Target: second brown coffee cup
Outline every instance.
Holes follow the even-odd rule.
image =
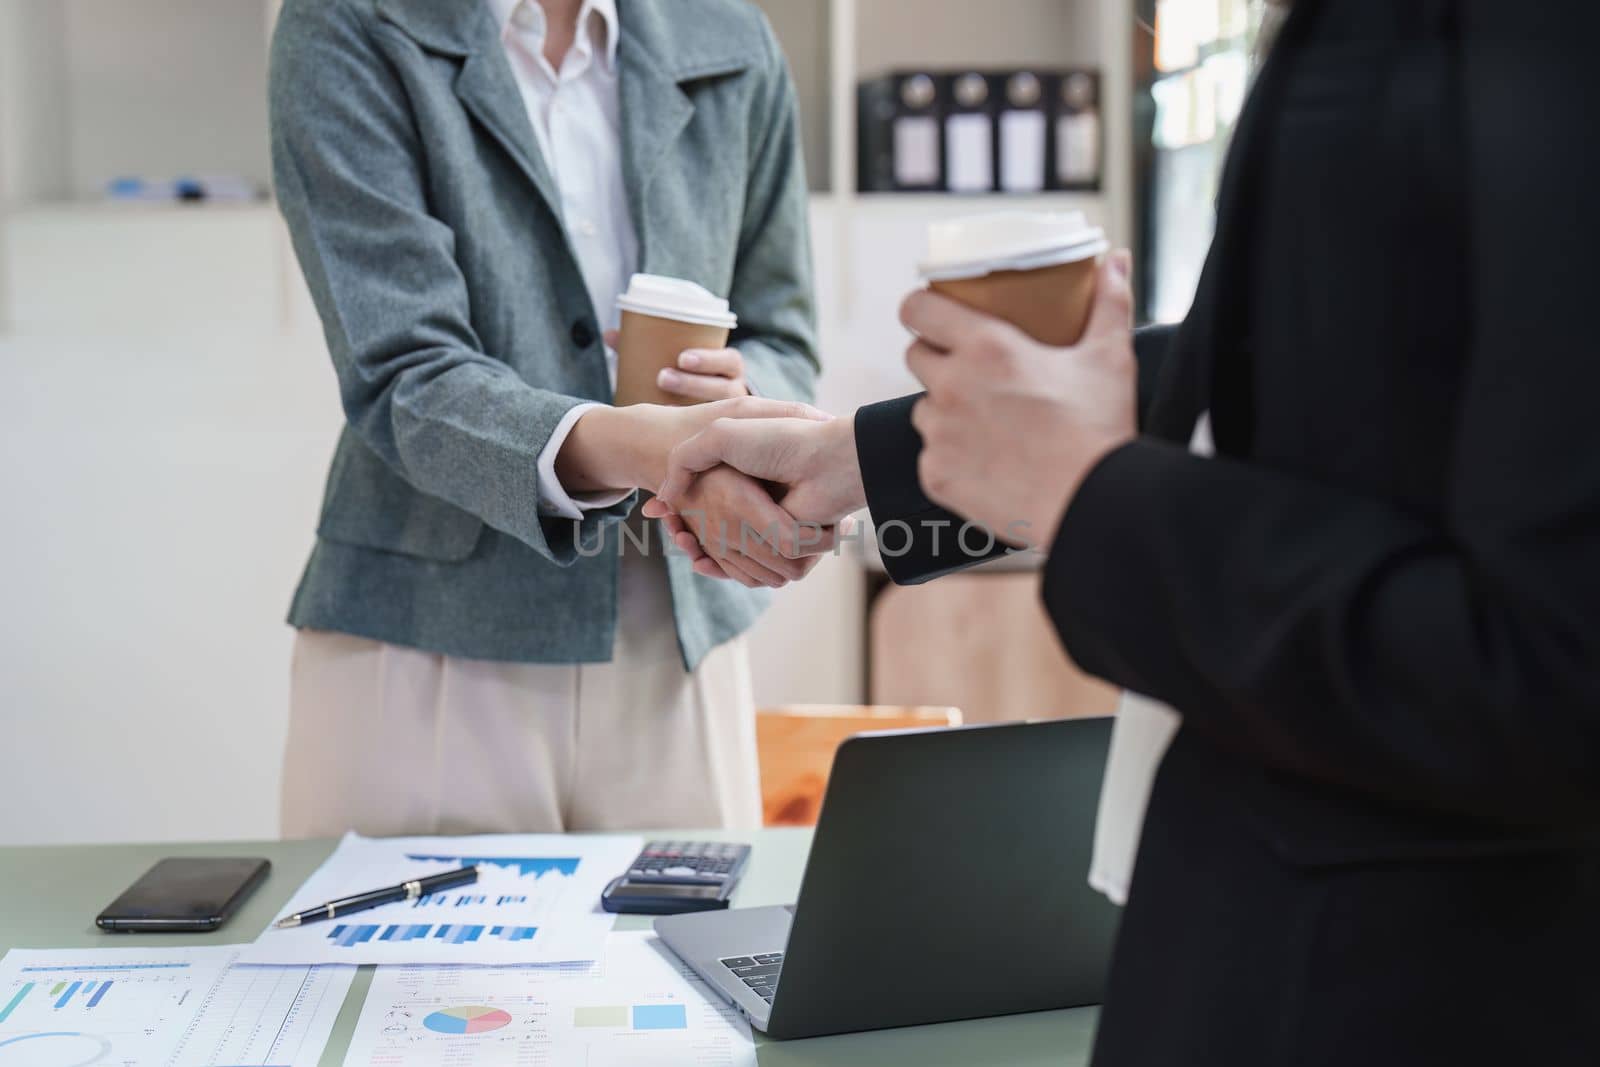
[[[1089,225],[1081,213],[1001,212],[957,218],[929,227],[928,252],[919,269],[931,289],[973,308],[1010,322],[1041,343],[1062,347],[1077,343],[1082,337],[1093,300],[1098,257],[1109,249],[1102,230]]]
[[[689,405],[699,401],[665,391],[656,383],[661,369],[677,367],[679,354],[688,349],[723,349],[737,320],[727,302],[693,282],[658,275],[634,274],[627,291],[619,297],[620,325],[615,403],[618,407],[642,403]]]

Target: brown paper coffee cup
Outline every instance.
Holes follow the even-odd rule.
[[[621,325],[618,346],[617,382],[614,402],[618,406],[646,403],[673,405],[690,405],[699,401],[663,390],[657,383],[657,376],[663,368],[677,368],[679,355],[688,348],[719,349],[727,346],[728,328],[681,321],[624,310],[621,314]]]
[[[1004,211],[947,220],[929,226],[927,255],[920,268],[931,289],[975,309],[1011,322],[1036,340],[1055,346],[1075,345],[1082,337],[1093,301],[1098,257],[1108,249],[1102,229],[1090,225],[1081,213],[1039,213]]]
[[[614,403],[618,406],[646,403],[685,406],[699,401],[662,390],[656,381],[663,368],[676,368],[680,354],[687,349],[723,349],[737,320],[726,301],[692,281],[657,275],[635,273],[617,303],[620,312],[617,375]]]
[[[1041,343],[1059,347],[1076,344],[1084,333],[1095,290],[1097,259],[1089,259],[1030,270],[1003,270],[979,277],[929,282],[931,289],[963,304],[1011,323]]]

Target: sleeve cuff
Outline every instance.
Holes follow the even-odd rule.
[[[565,413],[538,456],[537,467],[539,510],[541,515],[581,521],[586,511],[602,509],[615,506],[633,494],[633,489],[590,493],[570,494],[562,487],[555,471],[555,461],[574,425],[587,411],[603,405],[595,403],[583,403],[574,406]]]
[[[1149,528],[1172,518],[1160,509],[1180,489],[1173,481],[1182,478],[1186,465],[1204,462],[1180,447],[1142,437],[1111,452],[1093,467],[1070,503],[1056,533],[1045,568],[1042,592],[1047,612],[1067,653],[1088,673],[1128,688],[1148,693],[1137,663],[1149,642],[1149,620],[1162,618],[1170,608],[1163,587],[1166,577],[1158,554],[1151,551],[1150,538],[1169,531],[1154,531]]]
[[[924,394],[919,393],[863,406],[856,414],[856,437],[858,457],[865,492],[874,522],[881,523],[934,510],[935,506],[923,493],[918,482],[917,465],[923,442],[911,422],[911,410]]]

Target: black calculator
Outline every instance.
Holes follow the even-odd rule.
[[[747,864],[751,849],[749,845],[723,842],[650,841],[631,863],[628,871],[611,882],[602,895],[602,906],[607,912],[658,915],[728,908],[732,892]]]

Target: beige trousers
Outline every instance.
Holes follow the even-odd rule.
[[[693,673],[683,670],[663,559],[629,551],[621,563],[618,628],[611,663],[567,665],[504,663],[454,658],[338,633],[300,631],[292,660],[290,721],[282,793],[282,831],[285,837],[335,836],[351,829],[370,835],[678,828],[756,828],[762,820],[747,645],[741,636],[713,650]]]

